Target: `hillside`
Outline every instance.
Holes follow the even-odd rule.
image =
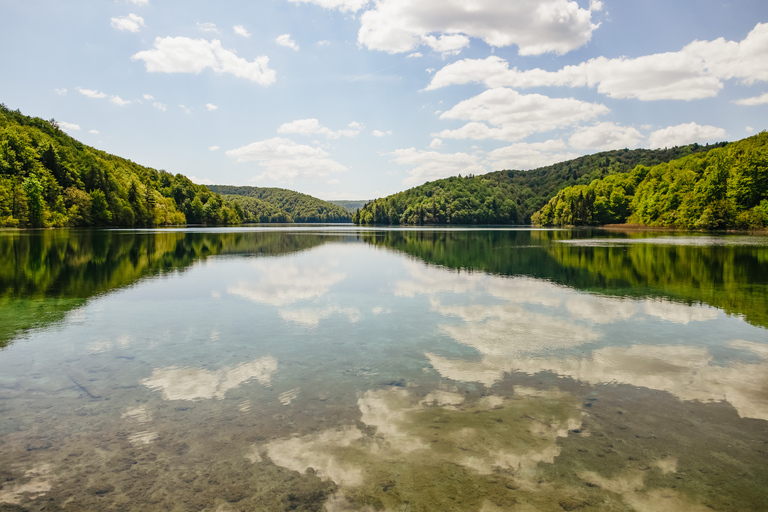
[[[438,180],[369,202],[352,221],[359,224],[528,224],[532,215],[542,207],[561,189],[572,185],[587,184],[594,180],[613,174],[628,172],[638,165],[651,166],[693,154],[705,152],[725,144],[721,144],[702,146],[696,144],[657,150],[638,149],[632,150],[625,149],[603,152],[528,171],[507,170],[494,172],[478,176],[454,177]]]
[[[267,208],[263,203],[271,205],[276,208],[291,222],[350,222],[352,215],[346,208],[308,195],[286,189],[243,186],[211,185],[207,187],[212,191],[218,193],[231,200],[240,199],[243,208],[254,215],[258,214],[250,208]]]
[[[133,226],[175,225],[188,223],[235,224],[244,220],[242,208],[236,204],[229,204],[218,194],[212,193],[204,186],[195,184],[184,176],[156,170],[84,145],[63,132],[55,121],[25,116],[0,104],[0,227]]]
[[[639,165],[630,172],[621,173],[594,180],[588,184],[568,187],[558,192],[540,211],[533,215],[533,223],[541,225],[596,225],[612,223],[627,223],[695,229],[758,229],[768,226],[768,132],[762,133],[705,153],[700,153],[650,167]]]

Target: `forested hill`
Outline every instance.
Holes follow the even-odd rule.
[[[271,207],[276,209],[276,215],[283,215],[283,222],[351,222],[352,213],[343,207],[306,194],[279,188],[271,188],[244,186],[211,185],[207,187],[212,191],[223,195],[226,199],[239,200],[245,210],[258,217],[263,209]]]
[[[651,166],[696,153],[702,153],[725,145],[721,144],[702,146],[697,144],[656,150],[639,149],[633,150],[626,149],[603,152],[528,171],[499,171],[477,176],[454,177],[438,180],[368,203],[352,220],[360,224],[528,224],[532,215],[546,204],[560,189],[577,184],[587,184],[595,180],[612,174],[628,172],[638,165]]]
[[[248,219],[240,205],[226,203],[219,194],[212,193],[204,186],[195,184],[184,176],[156,170],[84,145],[63,132],[55,121],[25,116],[0,104],[0,227],[116,226],[127,227],[193,223],[234,224]]]
[[[621,173],[594,180],[588,184],[568,187],[557,193],[532,219],[536,225],[594,225],[620,223],[628,223],[652,226],[670,226],[691,229],[758,229],[768,227],[768,131],[759,134],[704,153],[700,153],[653,166],[638,165],[630,172]]]

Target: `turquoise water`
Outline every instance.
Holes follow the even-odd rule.
[[[768,239],[764,237],[553,230],[374,230],[320,226],[303,228],[21,232],[0,233],[0,318],[5,318],[0,359],[0,509],[19,510],[417,510],[764,510],[768,499],[768,329]]]

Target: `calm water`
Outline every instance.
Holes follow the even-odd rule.
[[[0,510],[192,510],[224,512],[247,510],[451,510],[491,512],[505,510],[759,511],[768,509],[768,237],[554,230],[364,230],[342,227],[266,229],[0,232],[0,352]]]

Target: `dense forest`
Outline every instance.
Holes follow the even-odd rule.
[[[204,186],[195,184],[183,175],[152,169],[82,144],[63,132],[55,121],[25,116],[0,104],[0,226],[11,227],[116,226],[124,227],[186,224],[234,224],[247,221],[248,217],[237,203],[230,203]]]
[[[724,147],[652,166],[639,165],[629,172],[619,173],[595,180],[588,184],[571,186],[560,191],[538,212],[532,216],[532,223],[540,225],[596,225],[622,223],[677,227],[689,229],[756,229],[768,227],[768,132],[763,132],[752,137],[731,143]]]
[[[350,222],[352,215],[350,211],[342,206],[318,199],[312,196],[289,190],[277,188],[242,186],[212,185],[208,188],[214,192],[221,194],[226,200],[237,201],[246,213],[252,215],[259,222]]]
[[[721,148],[724,144],[701,146],[697,144],[658,150],[637,149],[633,150],[624,149],[599,153],[529,171],[504,170],[477,176],[453,177],[429,182],[417,187],[369,202],[353,218],[353,222],[360,224],[394,224],[413,225],[438,224],[530,224],[531,215],[541,208],[562,188],[574,185],[587,184],[597,179],[614,174],[628,172],[638,165],[652,166],[689,155],[706,152],[717,147]]]

